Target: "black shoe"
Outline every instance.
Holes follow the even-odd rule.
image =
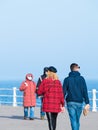
[[[29,118],[25,117],[24,116],[24,120],[27,120]]]
[[[30,120],[34,120],[34,118],[29,118]]]

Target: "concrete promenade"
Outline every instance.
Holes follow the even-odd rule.
[[[19,107],[5,106],[0,106],[0,130],[48,130],[48,128],[47,119],[44,120],[40,120],[39,108],[36,107],[35,110],[35,120],[31,121],[33,120],[23,120],[23,107]],[[91,111],[87,117],[81,116],[81,125],[80,130],[98,130],[98,112],[94,113],[92,112]],[[67,111],[66,112],[62,114],[62,113],[59,114],[57,124],[57,129],[55,130],[71,130],[70,125],[69,119]]]

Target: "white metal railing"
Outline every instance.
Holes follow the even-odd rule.
[[[10,89],[8,88],[0,88],[0,105],[5,104],[3,105],[7,104],[8,105],[9,104],[13,106],[14,107],[18,106],[19,104],[19,106],[23,104],[23,100],[22,102],[23,97],[21,92],[19,91],[20,90],[15,87],[14,87]],[[3,93],[5,90],[6,92],[6,94],[2,94],[1,95],[1,91]],[[37,106],[40,106],[40,100],[37,104]],[[2,97],[2,99],[7,98],[7,102],[6,100],[1,100]],[[17,102],[18,99],[22,99],[18,101]],[[11,91],[8,93],[7,92],[7,91]],[[11,98],[11,101],[8,99]],[[10,92],[13,94],[9,94]]]
[[[92,101],[93,103],[92,109],[93,107],[92,111],[95,112],[97,111],[97,105],[96,101],[98,101],[97,96],[98,91],[95,90],[97,89],[94,89],[92,90],[93,96],[92,100],[94,101]]]
[[[6,91],[12,91],[12,94],[7,94],[9,93],[5,94],[2,94],[0,93],[0,98],[6,98],[4,97],[8,98],[12,98],[12,101],[7,100],[9,101],[1,101],[0,99],[0,105],[3,104],[12,104],[14,108],[15,107],[19,105],[22,105],[22,101],[17,101],[18,98],[21,98],[22,100],[23,96],[19,94],[16,93],[19,92],[19,91],[20,90],[15,87],[11,88],[13,89],[5,88],[0,88],[0,91],[3,91],[1,92]],[[98,101],[98,97],[97,99],[98,95],[98,91],[96,89],[92,89],[92,91],[89,91],[87,92],[93,96],[90,98],[91,106],[91,108],[93,112],[97,112],[98,106],[97,107]]]
[[[17,106],[17,99],[16,90],[17,90],[15,86],[13,89],[13,105],[14,107]]]

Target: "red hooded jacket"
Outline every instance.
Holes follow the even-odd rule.
[[[32,80],[28,80],[28,76],[31,76],[33,79],[33,75],[31,74],[27,74],[26,77],[26,81],[23,82],[20,87],[20,91],[23,91],[23,106],[26,107],[35,106],[36,104],[36,93],[35,95],[36,89],[36,85]]]

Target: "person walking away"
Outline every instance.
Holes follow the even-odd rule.
[[[37,89],[38,89],[42,81],[47,77],[48,67],[45,67],[43,71],[43,75],[40,76],[37,83]],[[40,96],[41,102],[40,115],[41,120],[44,120],[45,114],[46,113],[42,111],[42,103],[43,97]]]
[[[82,111],[83,101],[84,101],[86,105],[85,106],[86,109],[89,109],[90,105],[89,106],[89,101],[87,88],[85,80],[80,74],[79,71],[80,67],[77,65],[79,64],[73,63],[70,66],[71,72],[70,72],[68,77],[64,79],[63,86],[64,97],[65,97],[67,103],[67,107],[70,119],[72,130],[79,130],[80,126],[80,118]]]
[[[42,110],[47,113],[46,114],[48,120],[49,130],[56,130],[56,124],[58,113],[62,111],[63,113],[64,109],[64,98],[63,91],[61,83],[58,78],[56,74],[57,73],[57,69],[54,67],[52,66],[48,68],[48,75],[46,79],[44,79],[39,87],[38,91],[37,89],[37,94],[39,95],[43,95],[43,97]]]
[[[22,82],[21,86],[20,87],[20,91],[23,91],[23,99],[24,113],[24,118],[25,120],[28,119],[28,109],[30,109],[30,115],[29,119],[32,120],[34,120],[34,108],[36,104],[36,93],[35,95],[36,91],[36,85],[34,81],[33,80],[33,76],[31,73],[26,75],[26,80]]]

